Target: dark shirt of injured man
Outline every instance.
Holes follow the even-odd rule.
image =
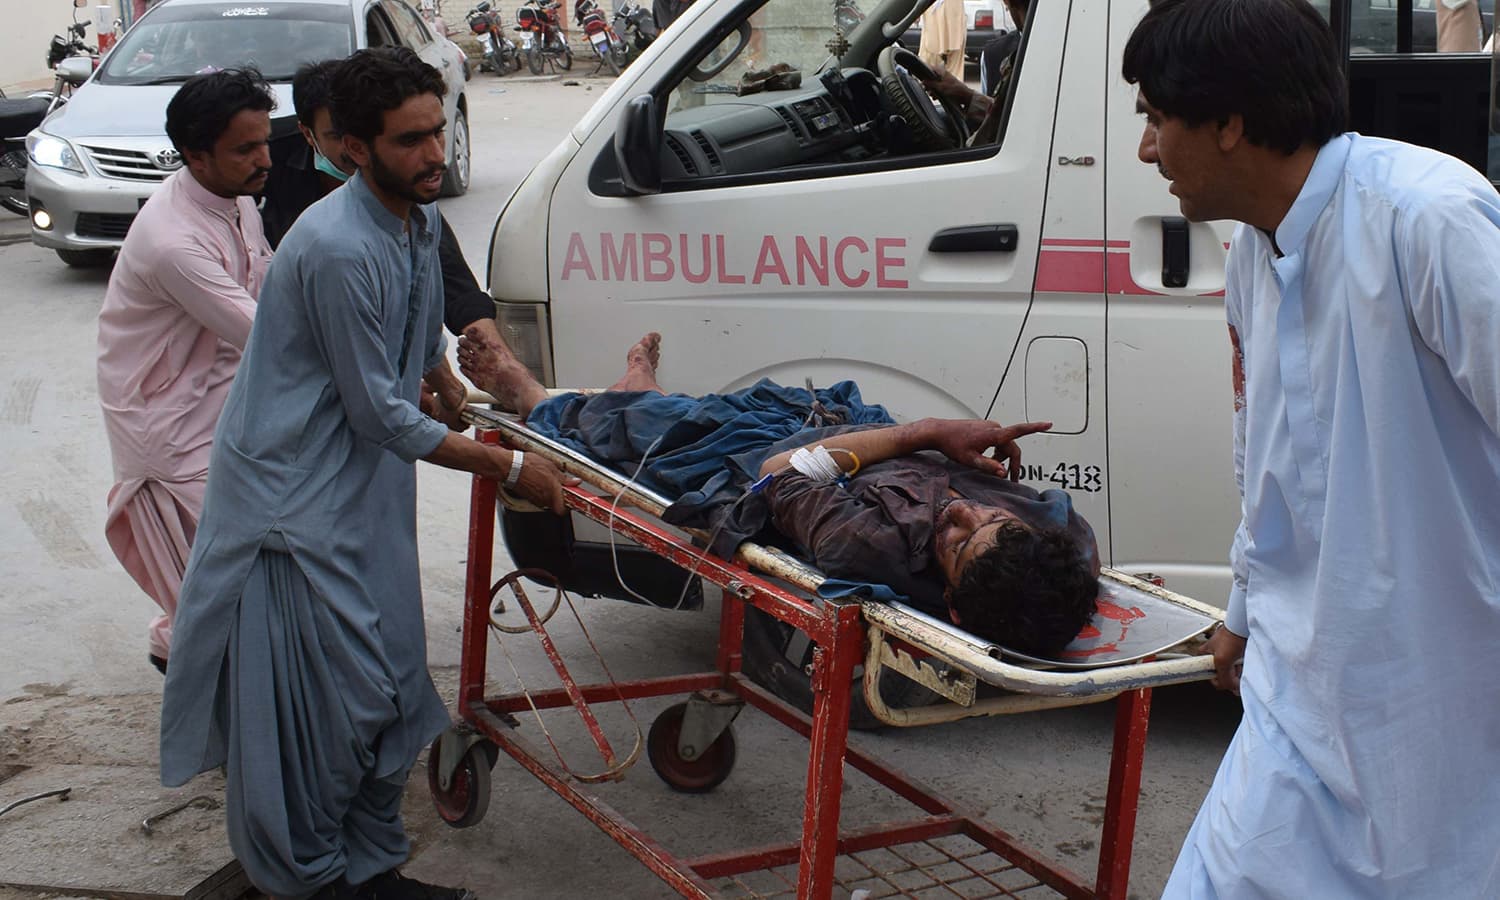
[[[935,420],[818,430],[808,445],[799,447],[802,409],[757,474],[773,476],[764,490],[774,528],[798,546],[808,560],[830,577],[887,586],[918,609],[948,619],[976,636],[1030,656],[1055,657],[1080,632],[1095,610],[1100,563],[1094,533],[1062,490],[1039,491],[1019,482],[1020,438],[1051,428],[1046,421],[1005,426],[987,420]],[[460,338],[457,357],[464,374],[543,433],[558,425],[560,403],[570,424],[592,419],[601,430],[617,438],[626,414],[634,432],[657,405],[730,402],[736,395],[712,395],[698,399],[666,394],[655,380],[661,354],[660,335],[651,332],[627,352],[626,374],[604,393],[553,398],[503,346]],[[632,452],[608,453],[593,445],[584,452],[625,472],[641,471]],[[774,394],[800,392],[762,383],[750,405],[761,411]],[[699,418],[702,407],[684,415],[679,405],[662,418]],[[633,436],[638,446],[657,434],[648,427]],[[549,433],[567,442],[568,434]]]

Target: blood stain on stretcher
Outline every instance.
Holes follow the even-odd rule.
[[[1106,597],[1099,597],[1096,614],[1089,624],[1084,627],[1071,646],[1060,654],[1065,659],[1085,659],[1105,654],[1118,653],[1120,644],[1127,638],[1131,623],[1146,617],[1146,613],[1136,606],[1128,607],[1120,606]],[[1118,623],[1111,635],[1112,639],[1104,642],[1105,635],[1099,624]],[[1101,642],[1091,644],[1095,639]]]

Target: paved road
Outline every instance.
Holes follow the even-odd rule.
[[[154,609],[119,568],[101,536],[105,497],[112,479],[94,388],[95,323],[108,273],[69,270],[49,251],[4,241],[21,226],[19,219],[0,222],[0,430],[5,451],[0,496],[0,800],[6,763],[36,764],[61,753],[87,761],[127,757],[137,765],[154,764],[155,705],[161,678],[145,664],[145,627]],[[1106,705],[870,736],[863,740],[912,774],[967,800],[1018,836],[1084,871],[1092,871],[1106,778],[1112,708]],[[667,894],[643,869],[514,765],[501,760],[490,817],[474,829],[454,833],[435,823],[419,777],[409,793],[408,820],[418,848],[411,874],[465,880],[485,897],[659,897]],[[806,744],[752,712],[739,721],[740,763],[734,775],[713,795],[685,798],[669,793],[643,763],[621,784],[600,791],[610,803],[640,819],[664,845],[689,854],[793,837],[799,816]],[[475,147],[473,187],[468,195],[442,204],[477,272],[483,269],[493,217],[514,186],[602,91],[607,82],[587,79],[579,86],[478,76],[469,85]],[[1237,707],[1204,687],[1158,691],[1146,766],[1132,896],[1156,895],[1237,718]],[[451,686],[458,653],[467,481],[459,475],[423,465],[420,477],[419,521],[430,654],[441,684]],[[712,613],[673,613],[604,601],[586,603],[581,612],[618,678],[700,670],[711,664],[716,618]],[[846,824],[869,824],[911,814],[858,775],[850,778]],[[545,665],[533,648],[515,643],[516,669],[532,683],[546,682]],[[570,652],[583,652],[577,628],[564,625],[557,630]],[[491,650],[493,680],[514,683],[503,657]],[[59,702],[78,709],[64,721],[36,713]],[[577,740],[565,746],[581,771],[591,765]],[[644,703],[636,711],[644,726],[663,704]],[[612,712],[606,720],[623,735],[630,723]],[[612,336],[601,352],[618,353],[624,344]],[[25,714],[42,724],[22,732]],[[565,738],[579,735],[553,722]]]

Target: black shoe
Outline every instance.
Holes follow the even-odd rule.
[[[398,869],[392,869],[354,887],[354,896],[359,900],[477,900],[477,894],[467,889],[430,885],[402,875]]]
[[[166,673],[168,663],[168,659],[149,653],[148,657],[150,664],[154,667],[164,676]]]
[[[334,881],[324,885],[306,900],[354,900],[355,891],[344,878],[341,876]]]

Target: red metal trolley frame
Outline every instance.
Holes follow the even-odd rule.
[[[858,603],[812,602],[774,584],[741,564],[712,557],[631,510],[612,510],[609,501],[580,488],[567,489],[568,506],[724,588],[715,669],[703,673],[536,692],[485,697],[497,483],[477,476],[471,489],[462,655],[457,707],[461,718],[558,794],[684,897],[716,897],[713,879],[797,864],[795,897],[819,900],[833,896],[836,859],[844,855],[961,834],[1066,897],[1125,900],[1151,694],[1150,688],[1125,690],[1118,698],[1098,869],[1092,881],[1046,858],[960,804],[946,798],[848,743],[852,677],[865,649],[864,625]],[[801,841],[691,858],[677,857],[550,762],[515,730],[511,713],[569,706],[571,689],[591,703],[683,694],[705,690],[727,691],[810,739]],[[742,633],[747,603],[803,631],[813,643],[813,714],[809,718],[740,673]],[[840,834],[839,824],[846,762],[919,809],[921,816]],[[481,430],[481,440],[499,442],[498,432]],[[1014,896],[993,881],[999,896]]]

